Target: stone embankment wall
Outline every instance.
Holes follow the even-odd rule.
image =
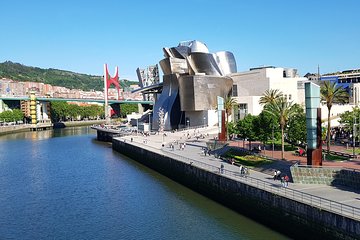
[[[213,172],[199,168],[193,165],[173,159],[159,150],[155,152],[133,145],[130,143],[113,139],[113,149],[141,163],[178,182],[243,214],[253,218],[266,225],[297,239],[357,239],[360,235],[360,222],[358,221],[307,205],[246,184],[223,176],[217,172]]]
[[[25,125],[26,124],[22,125],[6,126],[0,126],[0,135],[2,135],[14,133],[30,131],[31,127],[31,125]]]
[[[295,165],[290,168],[292,177],[295,183],[310,184],[323,184],[335,186],[343,186],[351,188],[355,190],[360,190],[360,171],[346,169],[322,167],[300,166]]]

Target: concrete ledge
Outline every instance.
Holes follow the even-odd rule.
[[[295,201],[287,198],[226,177],[218,173],[218,171],[211,171],[200,168],[187,163],[176,160],[168,156],[163,151],[151,151],[134,144],[114,139],[112,144],[113,149],[141,163],[182,184],[243,214],[253,218],[260,222],[294,238],[313,239],[357,239],[360,234],[360,222],[313,206]]]

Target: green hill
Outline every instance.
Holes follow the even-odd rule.
[[[10,61],[5,61],[7,62],[0,63],[0,78],[8,78],[14,80],[21,81],[25,81],[40,82],[53,85],[54,86],[59,86],[66,87],[70,89],[81,89],[85,91],[93,90],[102,91],[104,85],[102,76],[98,76],[76,73],[68,71],[55,69],[42,69],[42,68],[26,66],[18,63],[14,63]],[[126,90],[130,84],[138,84],[138,82],[131,81],[125,80],[120,80],[121,86]]]

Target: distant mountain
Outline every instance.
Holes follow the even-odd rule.
[[[86,91],[93,90],[102,91],[104,86],[103,80],[103,76],[98,76],[76,73],[68,71],[55,69],[42,69],[42,68],[26,66],[18,63],[14,63],[10,61],[5,61],[7,62],[0,63],[0,78],[6,78],[19,81],[23,81],[40,82],[53,85],[54,86],[60,86],[65,87],[71,89],[80,89]],[[138,84],[138,82],[130,81],[125,79],[120,81],[121,86],[126,89],[129,85],[134,84]]]

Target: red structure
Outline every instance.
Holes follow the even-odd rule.
[[[112,78],[108,72],[107,64],[104,65],[105,73],[105,80],[106,84],[104,85],[106,86],[105,93],[105,97],[108,98],[108,91],[109,87],[113,84],[117,90],[118,92],[118,100],[123,100],[120,97],[120,87],[118,73],[118,67],[116,67],[115,72],[115,76],[113,77]]]
[[[321,135],[322,137],[321,120],[321,108],[317,108],[317,144],[316,149],[307,149],[307,165],[320,166],[322,166],[322,142]]]
[[[227,140],[226,137],[227,134],[226,133],[227,131],[225,121],[225,110],[221,110],[221,131],[218,135],[219,142],[220,141],[225,141]]]

